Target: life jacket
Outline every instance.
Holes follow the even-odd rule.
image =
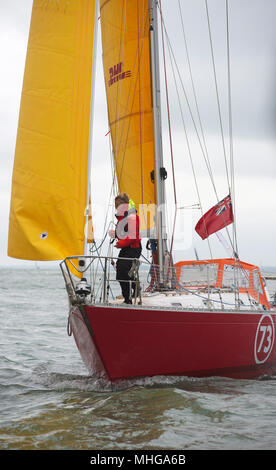
[[[131,248],[139,248],[140,246],[141,240],[139,232],[139,217],[135,208],[134,202],[130,199],[128,206],[125,204],[121,204],[118,209],[119,209],[118,213],[116,217],[118,221],[116,226],[115,233],[118,240],[117,245],[118,248],[130,247]]]

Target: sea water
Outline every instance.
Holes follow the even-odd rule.
[[[59,266],[52,269],[29,269],[1,268],[0,273],[0,399],[1,407],[0,430],[0,449],[101,450],[139,449],[206,450],[249,449],[276,450],[276,376],[259,380],[237,380],[213,377],[202,379],[179,377],[158,377],[120,381],[114,384],[106,380],[90,377],[80,357],[73,338],[67,335],[68,300]]]

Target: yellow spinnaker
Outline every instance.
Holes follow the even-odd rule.
[[[155,190],[150,175],[154,167],[154,150],[152,104],[151,94],[150,58],[149,35],[149,0],[101,0],[101,23],[104,71],[108,108],[109,122],[111,133],[117,179],[120,192],[126,192],[135,202],[141,219],[141,229],[145,229],[145,222],[141,205],[155,205]],[[152,225],[148,219],[147,228]]]
[[[95,0],[34,0],[30,30],[22,94],[13,174],[9,231],[8,255],[15,258],[34,260],[55,260],[84,253],[85,210],[87,197],[89,128],[95,11]]]

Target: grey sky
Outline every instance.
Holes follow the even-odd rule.
[[[275,187],[276,167],[276,125],[275,121],[276,37],[275,21],[276,17],[276,0],[229,0],[234,152],[236,175],[236,194],[238,238],[241,260],[259,264],[276,265],[275,235],[276,231]],[[9,260],[6,255],[11,179],[18,117],[32,0],[0,0],[0,46],[1,60],[0,91],[0,130],[1,134],[0,157],[0,212],[1,216],[0,237],[0,264],[23,264],[14,260]],[[226,196],[227,190],[217,109],[204,0],[181,0],[187,40],[204,131],[220,197]],[[95,148],[92,183],[96,204],[103,202],[102,187],[109,188],[106,175],[110,168],[109,145],[105,135],[108,130],[104,90],[102,86],[102,68],[99,62],[97,73],[95,135]],[[197,202],[189,160],[172,77],[167,57],[173,127],[174,146],[177,175],[178,206]],[[224,129],[228,153],[227,63],[226,57],[225,0],[208,0]],[[178,0],[162,0],[163,11],[167,29],[190,100],[193,105],[178,7]],[[188,243],[184,244],[181,256],[187,259],[194,258],[191,242],[196,246],[201,257],[208,256],[207,246],[193,231],[193,225],[200,216],[199,212],[184,215],[181,211],[178,215],[187,221],[186,236]],[[197,142],[192,138],[195,164],[200,185],[203,207],[207,210],[215,201],[199,150]],[[165,160],[169,174],[168,183],[168,196],[172,196],[168,138],[165,134],[164,139]],[[214,236],[210,237],[215,257],[227,255]],[[195,132],[187,116],[187,127],[190,137]],[[167,128],[164,108],[163,125]],[[177,251],[182,243],[177,243]],[[100,221],[98,235],[101,231]]]

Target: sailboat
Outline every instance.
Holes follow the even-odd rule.
[[[8,255],[12,257],[39,261],[59,260],[69,299],[68,333],[73,336],[85,364],[91,374],[112,380],[159,375],[200,377],[217,376],[236,378],[253,378],[276,373],[276,356],[275,335],[276,313],[272,310],[260,270],[257,266],[241,261],[235,248],[232,256],[224,259],[212,258],[173,262],[173,244],[168,243],[165,212],[167,171],[163,163],[158,36],[158,10],[163,25],[161,2],[156,0],[100,0],[100,11],[96,0],[34,0],[21,104],[13,177],[10,216]],[[93,201],[91,178],[93,139],[95,72],[95,52],[97,48],[97,32],[99,20],[101,25],[104,73],[113,161],[113,183],[118,191],[127,193],[135,202],[140,218],[141,234],[157,243],[157,258],[151,267],[152,279],[143,287],[143,277],[149,261],[133,260],[131,275],[136,285],[132,305],[125,305],[115,291],[117,284],[114,267],[116,256],[110,242],[107,255],[102,255],[93,238],[92,221],[90,205]],[[230,193],[215,204],[198,222],[197,231],[203,239],[231,224],[235,217],[235,207]]]

